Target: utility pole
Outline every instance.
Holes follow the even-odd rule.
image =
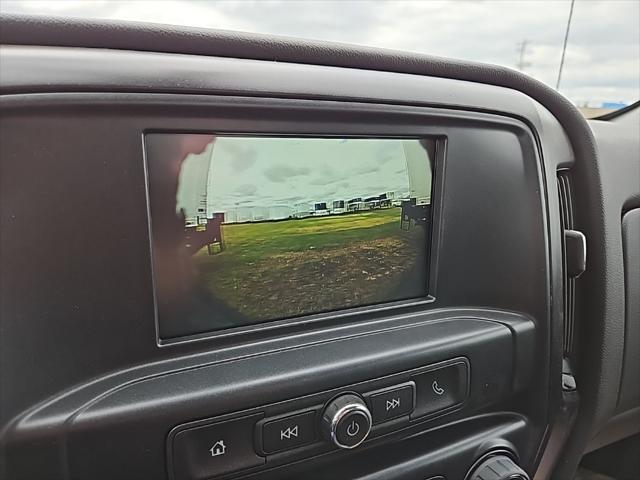
[[[531,66],[531,63],[525,60],[527,52],[527,47],[529,43],[526,39],[521,42],[517,44],[517,50],[519,53],[519,59],[516,65],[517,69],[521,71],[530,66]]]
[[[572,18],[574,8],[575,0],[571,0],[570,9],[566,28],[563,46],[561,58],[556,85],[557,92],[559,89],[565,59],[565,55],[568,41],[569,34]]]

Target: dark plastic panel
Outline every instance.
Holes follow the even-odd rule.
[[[516,415],[497,414],[473,417],[456,423],[444,428],[436,428],[400,441],[391,445],[383,444],[361,451],[341,454],[339,462],[326,457],[311,461],[305,461],[286,470],[277,468],[270,473],[250,476],[247,479],[274,480],[291,480],[303,478],[311,480],[318,480],[330,478],[357,480],[423,480],[443,476],[451,480],[462,480],[475,461],[488,451],[500,450],[509,452],[519,459],[523,468],[531,473],[534,468],[524,460],[531,456],[531,452],[517,446],[526,444],[527,430],[530,426],[524,418]]]
[[[508,103],[515,113],[523,113],[534,118],[534,105],[528,97],[515,91],[478,83],[455,81],[447,79],[362,70],[287,63],[277,63],[233,58],[207,57],[188,55],[159,55],[147,52],[46,47],[3,46],[0,55],[3,66],[0,87],[0,93],[7,94],[30,92],[110,92],[188,93],[301,98],[346,99],[368,101],[374,97],[377,103],[426,103],[454,107],[463,105],[493,111],[499,104]],[[379,88],[393,81],[403,83],[403,88]],[[65,69],[56,68],[63,61]]]
[[[485,116],[437,116],[422,109],[358,107],[360,111],[371,111],[366,121],[352,106],[335,104],[323,112],[311,104],[299,104],[253,101],[254,107],[247,109],[251,102],[231,99],[214,101],[205,97],[188,99],[172,108],[147,102],[137,111],[122,111],[115,101],[102,107],[60,106],[29,117],[2,118],[6,141],[2,142],[2,158],[20,158],[3,166],[3,211],[15,234],[4,238],[3,273],[13,279],[3,291],[6,318],[15,319],[5,328],[30,329],[30,325],[17,319],[48,313],[40,323],[34,353],[44,355],[49,345],[65,342],[67,346],[50,372],[39,371],[43,381],[20,387],[57,391],[56,376],[72,379],[75,371],[87,378],[136,359],[147,361],[161,354],[155,343],[153,316],[141,134],[144,129],[174,128],[178,124],[186,130],[337,132],[348,134],[435,134],[449,137],[444,169],[448,185],[442,198],[440,240],[442,247],[437,251],[439,275],[436,283],[437,307],[465,304],[522,311],[536,318],[546,318],[547,278],[535,275],[547,260],[541,195],[532,141],[516,122]],[[41,207],[46,205],[50,242],[47,249],[42,249],[31,218],[38,217]],[[29,403],[30,393],[13,390],[14,399]],[[179,114],[184,109],[207,118],[189,120]],[[231,337],[218,340],[216,346],[230,345],[237,340]],[[20,344],[8,345],[7,351],[20,355]],[[39,303],[31,302],[28,292],[39,292]],[[100,359],[79,365],[75,358]],[[64,279],[64,285],[49,282],[51,277]],[[309,120],[302,124],[296,119],[305,114]],[[31,179],[17,191],[13,185]],[[40,370],[51,362],[35,362]],[[478,190],[467,187],[469,177]],[[33,168],[42,173],[32,179]],[[524,153],[532,158],[517,161]],[[97,340],[112,338],[114,344]],[[109,319],[88,322],[87,318]],[[514,196],[512,203],[502,200]]]
[[[623,412],[640,406],[640,207],[629,211],[622,217],[622,233],[624,257],[625,285],[625,333],[622,375],[618,401],[618,410]]]
[[[512,335],[507,327],[495,323],[470,319],[435,322],[327,343],[190,370],[183,373],[157,377],[121,389],[99,400],[77,415],[72,421],[68,446],[71,472],[94,472],[94,478],[112,478],[127,464],[127,478],[162,474],[165,440],[169,429],[186,420],[195,420],[238,411],[275,401],[288,400],[283,403],[240,412],[238,416],[262,412],[266,418],[322,405],[338,393],[349,391],[361,393],[408,380],[411,376],[383,378],[374,383],[366,381],[373,375],[380,377],[444,360],[453,355],[464,354],[472,368],[469,398],[465,408],[469,411],[494,403],[512,393]],[[268,456],[268,465],[278,464],[295,457],[293,453]],[[102,449],[104,460],[90,456],[97,449]],[[491,356],[484,356],[485,348],[497,352]],[[309,394],[332,388],[321,395]],[[396,428],[409,426],[396,423]],[[355,381],[366,382],[362,384],[350,384]],[[105,439],[119,439],[109,443]],[[327,451],[326,444],[320,451]]]
[[[14,96],[4,102],[2,157],[3,222],[10,222],[12,235],[2,237],[2,274],[13,279],[2,292],[5,332],[14,340],[4,351],[11,364],[21,358],[25,340],[32,348],[32,363],[23,364],[19,374],[39,381],[21,382],[10,369],[2,374],[16,388],[5,396],[3,415],[11,416],[67,387],[77,387],[12,424],[10,471],[38,477],[38,466],[46,465],[50,477],[116,475],[165,475],[164,442],[168,429],[180,423],[270,402],[344,385],[459,355],[470,356],[472,374],[493,357],[468,351],[460,335],[472,332],[467,326],[418,337],[408,334],[394,346],[393,335],[371,336],[374,331],[421,323],[425,311],[452,317],[442,309],[468,305],[473,317],[484,316],[514,334],[512,346],[498,348],[500,363],[483,370],[499,376],[484,383],[497,389],[495,399],[527,392],[513,407],[531,416],[530,441],[540,442],[547,416],[546,342],[549,334],[549,290],[546,216],[536,141],[524,123],[498,116],[431,109],[320,102],[201,97],[59,95],[37,98]],[[191,131],[326,133],[349,135],[431,135],[448,138],[442,164],[436,276],[436,301],[430,305],[418,305],[327,319],[208,338],[158,347],[154,322],[142,149],[142,132],[180,129]],[[511,390],[505,390],[499,366],[510,364],[514,365]],[[31,219],[39,218],[48,225],[47,249],[40,249],[39,228]],[[409,349],[410,342],[424,338],[434,342],[433,347]],[[330,345],[344,345],[349,355],[343,362]],[[531,320],[507,316],[498,310],[520,311]],[[67,458],[56,475],[54,466],[60,457]],[[228,368],[244,365],[255,357],[255,362],[232,373]],[[193,368],[178,375],[157,375],[186,368]],[[97,448],[109,453],[98,459],[92,454]],[[456,341],[435,346],[450,334]],[[52,345],[66,345],[51,357]],[[429,327],[439,329],[452,324],[438,322]],[[489,338],[478,334],[473,341],[488,342]],[[46,206],[47,216],[39,216],[41,206]],[[35,303],[30,292],[39,292]],[[529,375],[535,364],[537,376]]]
[[[569,102],[552,90],[525,76],[501,67],[440,59],[406,53],[237,33],[225,33],[168,26],[145,26],[112,22],[4,17],[0,37],[3,42],[130,49],[250,58],[287,62],[310,63],[392,71],[470,80],[478,86],[485,82],[525,92],[545,104],[562,123],[562,128],[545,108],[538,108],[539,118],[527,113],[523,115],[535,127],[544,157],[543,177],[550,186],[555,175],[554,165],[572,162],[562,135],[565,128],[579,162],[575,175],[580,207],[585,214],[578,220],[589,241],[591,258],[587,273],[580,286],[585,292],[580,318],[589,331],[584,336],[588,356],[577,377],[584,401],[578,429],[565,456],[559,478],[569,478],[593,429],[611,415],[618,403],[610,385],[617,385],[623,373],[621,366],[622,354],[616,348],[624,342],[624,282],[622,278],[622,243],[620,233],[620,213],[637,206],[640,197],[638,160],[637,126],[633,132],[621,132],[607,122],[591,122],[599,143],[598,147],[586,122]],[[88,376],[55,377],[47,384],[47,372],[40,378],[36,366],[44,363],[38,357],[31,361],[29,378],[35,383],[46,382],[44,390],[34,386],[25,403],[16,402],[14,395],[0,392],[3,409],[8,404],[8,409],[0,413],[1,429],[18,412],[56,393],[97,377],[95,384],[80,384],[78,390],[94,389],[96,393],[108,382],[115,384],[127,376],[134,377],[141,371],[162,370],[162,365],[141,362],[142,355],[120,363],[108,354],[106,364],[98,369],[99,356],[88,355]],[[560,300],[558,262],[557,202],[552,188],[548,195],[549,254],[551,299],[551,330],[541,332],[551,345],[536,345],[537,353],[551,354],[550,365],[555,375],[559,372],[560,333],[562,326],[558,316]],[[123,88],[129,91],[139,91],[148,85],[121,78],[122,66],[112,62],[114,76],[99,88],[105,91]],[[523,116],[522,111],[486,95],[491,111]],[[64,57],[47,63],[39,78],[67,69]],[[11,346],[24,336],[28,347],[29,331],[17,331],[10,325],[11,336],[5,336],[1,346]],[[403,91],[403,85],[390,82],[401,76],[393,76],[380,84],[375,96],[382,97],[381,91]],[[558,398],[557,379],[551,375],[548,384],[553,411]],[[29,310],[19,320],[41,318],[49,305],[43,301],[43,308]],[[442,86],[446,93],[456,95],[472,83],[449,89],[455,82],[444,81]],[[201,359],[226,355],[219,352],[206,354],[204,348],[185,349],[180,352],[202,353]],[[297,86],[291,97],[318,86],[312,78],[307,84]],[[66,90],[84,89],[89,79],[77,77],[78,83],[67,85]],[[10,352],[2,358],[10,371],[19,357]],[[345,86],[332,77],[326,85],[335,86],[334,99]],[[0,380],[20,381],[0,366]],[[101,309],[88,310],[86,301],[78,306],[99,319]],[[47,359],[54,362],[70,353],[55,351]],[[456,108],[480,109],[478,104],[460,102]],[[7,210],[2,209],[3,235],[8,229]],[[422,100],[427,102],[436,89],[425,88]],[[48,269],[54,276],[59,265],[52,260]],[[168,364],[177,360],[151,354],[153,360],[161,358]],[[2,296],[0,321],[7,316]],[[201,84],[192,83],[187,88],[200,92]],[[287,79],[274,75],[271,82],[277,84]],[[22,84],[23,92],[33,91],[27,82]],[[34,347],[48,348],[50,344],[34,342]],[[3,192],[12,184],[1,179]],[[198,363],[196,358],[182,358],[183,362]],[[104,376],[115,367],[117,374],[112,377]],[[443,95],[431,105],[443,105]],[[260,347],[245,345],[244,352]],[[84,360],[87,346],[77,357]],[[176,91],[184,91],[173,78]],[[126,357],[127,349],[122,347],[119,352]],[[3,289],[8,277],[1,277]],[[300,336],[299,341],[307,341],[309,337]],[[151,346],[142,347],[147,354]],[[108,310],[103,317],[111,319]],[[7,71],[3,62],[2,76]],[[410,103],[419,103],[416,96]],[[43,282],[44,290],[51,283]],[[152,72],[164,72],[161,67]],[[64,327],[58,338],[63,338]]]
[[[4,365],[22,365],[20,370],[0,366],[0,376],[16,389],[2,394],[2,441],[22,467],[9,470],[22,476],[58,478],[94,476],[99,466],[107,477],[165,475],[160,444],[171,425],[285,399],[293,392],[307,394],[407,368],[415,361],[437,361],[476,350],[462,341],[427,352],[412,351],[408,344],[428,340],[434,345],[450,336],[464,335],[468,324],[478,322],[511,338],[495,356],[469,353],[484,362],[497,360],[512,367],[511,379],[482,401],[429,424],[439,426],[482,412],[492,419],[466,421],[468,441],[463,449],[455,425],[438,430],[439,443],[414,443],[404,451],[416,460],[396,458],[399,472],[428,472],[427,465],[447,465],[451,472],[461,472],[487,438],[511,435],[526,463],[533,466],[551,411],[547,406],[559,386],[548,370],[559,371],[558,354],[558,302],[560,240],[555,193],[555,166],[571,164],[572,155],[559,124],[546,109],[515,90],[441,78],[278,63],[93,50],[5,47],[2,51],[4,92],[62,91],[191,92],[342,100],[337,102],[175,95],[102,94],[12,95],[3,97],[0,194],[2,227],[0,267]],[[333,318],[159,346],[153,321],[141,138],[144,131],[176,131],[272,132],[356,135],[436,135],[447,138],[441,181],[438,240],[435,303]],[[373,363],[368,341],[393,333],[460,322],[463,317],[466,326],[389,345],[381,341]],[[394,478],[381,462],[336,454],[339,464],[328,458],[327,469],[342,464],[361,470],[368,462]],[[333,364],[325,349],[339,344],[350,353],[349,364]],[[104,438],[110,438],[114,464],[92,463],[96,450],[105,448]],[[393,103],[450,107],[458,111],[397,106]],[[262,357],[265,370],[242,368],[232,375],[233,365],[257,365]],[[121,440],[133,443],[131,461],[125,448],[116,451]],[[448,455],[437,447],[449,443],[462,447]],[[519,413],[507,420],[492,413],[506,409]],[[497,367],[491,387],[505,372]],[[491,339],[478,334],[477,341],[491,345]],[[41,231],[47,231],[46,248],[42,248]],[[154,464],[147,472],[135,465]],[[137,425],[150,427],[128,434]],[[292,363],[292,351],[303,355]],[[22,352],[34,352],[26,362]],[[299,380],[285,383],[291,374]]]
[[[575,228],[583,232],[587,238],[588,246],[587,271],[576,280],[576,340],[579,348],[584,354],[576,357],[576,380],[580,395],[580,411],[570,438],[562,452],[563,457],[555,473],[559,479],[572,476],[589,442],[611,420],[615,422],[614,414],[618,413],[618,391],[622,377],[625,336],[625,291],[621,216],[626,211],[640,206],[640,140],[637,133],[640,126],[640,117],[637,109],[610,121],[590,120],[589,126],[597,143],[598,154],[591,162],[581,160],[582,154],[576,150],[577,162],[572,172],[576,219]]]

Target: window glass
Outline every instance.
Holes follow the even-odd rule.
[[[153,1],[147,0],[114,1],[110,0],[73,1],[63,0],[1,0],[1,12],[154,22],[199,27],[256,32],[351,43],[498,64],[520,70],[557,89],[568,98],[588,117],[595,117],[629,105],[640,98],[640,2],[636,0],[523,0],[471,1],[456,0],[430,1],[356,1],[236,0],[232,1],[176,0]]]

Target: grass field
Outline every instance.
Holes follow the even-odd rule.
[[[362,213],[271,222],[223,225],[225,251],[209,256],[205,247],[193,256],[201,281],[214,296],[247,317],[251,321],[262,321],[398,299],[400,290],[403,298],[419,296],[424,294],[426,280],[421,276],[422,268],[412,268],[424,255],[426,241],[424,228],[415,225],[408,231],[400,230],[400,208],[392,208]]]

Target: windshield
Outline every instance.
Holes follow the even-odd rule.
[[[496,64],[518,69],[556,89],[568,98],[588,117],[596,117],[632,104],[640,98],[640,0],[590,0],[406,1],[350,1],[278,0],[266,1],[232,0],[222,1],[190,0],[141,1],[87,0],[79,1],[57,0],[0,0],[0,12],[141,21],[292,36],[365,45]]]

